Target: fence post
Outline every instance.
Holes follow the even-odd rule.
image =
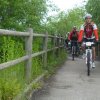
[[[58,46],[57,51],[57,57],[59,57],[59,34],[57,37],[57,48]]]
[[[29,37],[26,37],[25,41],[25,45],[26,55],[28,55],[29,59],[26,61],[25,70],[26,81],[29,82],[31,78],[31,73],[32,61],[32,57],[31,56],[32,52],[32,48],[33,34],[33,29],[31,28],[29,28],[28,31],[30,33]]]
[[[61,44],[61,35],[59,35],[59,54],[61,51],[61,46],[60,48]]]
[[[48,44],[47,46],[48,42],[48,33],[46,32],[43,42],[43,51],[45,51],[45,52],[43,56],[43,60],[44,68],[48,67],[47,66],[47,48]]]
[[[53,48],[55,48],[56,44],[55,46],[56,38],[56,37],[57,36],[53,35],[55,37],[52,38],[53,40],[52,39],[53,43]],[[53,60],[55,60],[55,49],[53,49]]]

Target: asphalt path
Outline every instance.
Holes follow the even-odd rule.
[[[74,62],[73,60],[72,62],[71,57],[68,57],[68,61],[67,59],[66,61],[57,71],[55,75],[53,75],[53,77],[48,81],[43,89],[36,93],[34,93],[31,100],[100,100],[100,62],[99,60],[94,63],[96,63],[96,67],[95,69],[91,69],[91,75],[89,76],[87,76],[87,68],[85,62],[81,57],[77,58],[76,57]]]

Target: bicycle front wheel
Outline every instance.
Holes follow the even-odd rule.
[[[90,76],[90,52],[88,52],[87,55],[87,75]]]
[[[75,54],[75,46],[72,46],[72,60],[74,60]]]

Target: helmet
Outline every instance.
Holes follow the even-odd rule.
[[[76,26],[73,26],[73,28],[76,28]]]
[[[92,15],[90,14],[86,14],[84,17],[84,19],[88,18],[92,18]]]
[[[70,32],[67,32],[68,35]]]
[[[76,30],[78,28],[75,26],[73,26],[73,29]]]

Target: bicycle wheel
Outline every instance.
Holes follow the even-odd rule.
[[[74,60],[75,52],[75,46],[72,46],[72,60]]]
[[[87,75],[90,76],[90,52],[88,52],[87,55]]]

